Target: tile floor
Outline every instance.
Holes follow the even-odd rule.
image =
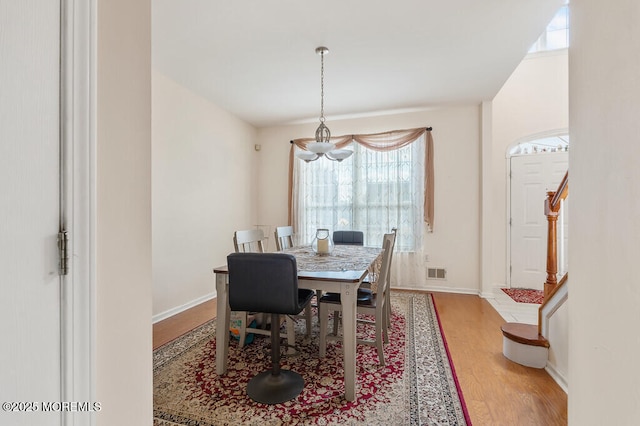
[[[538,320],[538,309],[540,305],[536,304],[522,303],[517,303],[499,288],[495,286],[493,293],[494,298],[487,298],[487,300],[502,317],[506,322],[515,322],[529,324],[537,324]]]

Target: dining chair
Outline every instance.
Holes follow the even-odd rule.
[[[357,301],[357,314],[369,316],[364,318],[359,317],[356,322],[375,326],[375,336],[374,340],[358,338],[357,343],[376,347],[380,365],[385,366],[383,347],[383,343],[388,343],[387,310],[387,298],[386,294],[389,290],[387,277],[391,258],[391,246],[396,234],[385,234],[384,250],[377,288],[374,289],[373,297],[369,300]],[[339,294],[331,293],[324,296],[319,301],[320,331],[319,358],[326,357],[327,340],[341,340],[341,336],[338,335],[337,326],[342,308]],[[333,313],[334,331],[331,335],[327,333],[330,309]],[[373,317],[373,320],[367,318]]]
[[[355,245],[364,246],[364,234],[362,231],[346,230],[340,231],[333,231],[333,240],[334,244],[339,245]]]
[[[236,254],[237,252],[254,252],[264,253],[264,239],[265,241],[264,232],[260,229],[251,229],[247,230],[234,231],[233,241]]]
[[[283,250],[285,248],[289,248],[293,247],[293,226],[280,226],[275,229],[275,233],[276,250],[279,251]]]
[[[391,272],[393,261],[393,254],[397,237],[397,228],[393,227],[390,232],[394,235],[392,240],[388,274],[387,280],[389,281],[388,285],[389,291],[386,293],[387,297],[387,301],[386,301],[388,308],[386,312],[387,314],[387,328],[390,324],[392,309],[390,302],[391,276]],[[372,283],[371,282],[371,275],[364,280],[359,289],[359,293],[358,294],[359,298],[364,298],[372,294],[371,287]],[[386,234],[383,238],[383,245],[384,247],[384,242],[390,234]],[[378,279],[378,276],[373,278]]]
[[[233,253],[227,256],[229,275],[229,305],[231,310],[244,311],[257,311],[271,314],[271,370],[260,373],[249,380],[246,390],[248,396],[257,402],[265,404],[277,404],[296,398],[304,387],[304,380],[301,375],[290,370],[282,370],[280,364],[280,335],[279,331],[280,315],[295,315],[300,313],[309,303],[314,293],[312,290],[298,288],[297,267],[295,256],[283,253]]]
[[[281,251],[284,249],[293,247],[293,226],[277,226],[274,233],[277,251]],[[306,335],[310,336],[312,325],[312,318],[313,314],[312,310],[312,306],[310,303],[302,316],[303,316],[306,322]],[[321,291],[316,291],[317,300],[321,297],[322,293]]]
[[[250,229],[248,230],[240,230],[234,232],[233,241],[236,253],[264,253],[264,248],[263,244],[264,238],[264,232],[260,229]],[[250,327],[249,316],[249,312],[245,311],[236,311],[232,309],[235,313],[239,320],[238,329],[239,347],[244,347],[248,333],[263,335],[270,335],[270,331],[265,328],[267,320],[261,311],[252,312],[256,319],[260,324],[255,327]],[[286,330],[282,337],[287,338],[287,343],[290,347],[289,354],[296,353],[293,347],[295,343],[295,319],[290,317],[286,317]],[[307,322],[307,335],[310,335],[312,312],[310,307],[306,310]]]
[[[334,231],[333,236],[334,245],[351,245],[364,246],[364,234],[362,231],[346,230],[341,231]],[[361,301],[370,300],[372,296],[372,292],[370,290],[370,283],[369,279],[365,279],[358,290],[358,300]],[[332,293],[332,297],[336,297]]]

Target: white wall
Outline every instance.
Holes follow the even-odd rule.
[[[333,135],[369,133],[428,126],[433,126],[435,169],[435,207],[434,232],[425,236],[424,245],[430,259],[429,266],[448,268],[447,281],[429,281],[422,279],[397,283],[399,287],[478,293],[479,288],[480,198],[480,105],[431,109],[420,112],[343,120],[327,119],[327,124]],[[317,122],[306,124],[267,128],[259,130],[259,141],[261,145],[258,183],[260,219],[262,224],[275,226],[286,224],[287,216],[288,167],[290,140],[314,135]],[[420,267],[423,273],[426,267],[422,261],[423,257],[419,255]],[[399,271],[394,271],[393,275],[398,276]]]
[[[492,171],[491,186],[483,189],[490,191],[493,209],[490,237],[492,242],[491,282],[484,285],[505,287],[506,283],[507,233],[507,199],[506,195],[507,185],[507,161],[506,156],[507,148],[516,141],[531,135],[568,128],[568,55],[566,50],[527,56],[515,70],[492,101],[492,138],[491,157]],[[484,293],[492,290],[485,288]]]
[[[153,306],[154,320],[158,320],[194,302],[212,297],[215,293],[213,267],[226,263],[226,255],[233,251],[232,237],[235,230],[250,228],[257,224],[258,212],[256,197],[256,162],[258,153],[254,151],[256,129],[158,72],[152,71],[152,100],[153,104],[152,127],[153,144],[152,165],[153,271]]]
[[[613,8],[609,3],[593,0],[579,0],[571,2],[571,46],[569,54],[570,81],[571,167],[570,187],[571,195],[570,223],[572,228],[569,258],[571,287],[569,321],[569,374],[571,389],[569,401],[569,425],[636,425],[640,415],[640,375],[638,327],[640,323],[640,283],[637,266],[640,255],[640,133],[638,125],[640,114],[640,14],[640,3],[636,0],[618,0]]]
[[[125,0],[98,0],[97,8],[96,144],[96,210],[95,247],[96,251],[95,336],[95,400],[101,402],[102,410],[95,415],[98,426],[124,425],[151,425],[152,419],[151,270],[151,38],[150,1],[146,0],[132,2]]]

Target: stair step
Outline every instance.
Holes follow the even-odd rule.
[[[517,323],[504,323],[501,328],[503,335],[504,336],[512,341],[526,345],[543,347],[545,348],[549,348],[549,341],[538,333],[538,326],[536,325]]]

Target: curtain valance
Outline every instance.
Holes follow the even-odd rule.
[[[337,149],[343,148],[354,142],[374,151],[389,151],[402,148],[416,141],[424,134],[426,143],[425,149],[424,204],[424,221],[432,232],[434,219],[434,177],[433,154],[433,141],[431,133],[432,127],[423,127],[414,129],[402,130],[371,134],[332,136],[330,141],[335,144]],[[315,138],[292,139],[289,160],[289,191],[288,196],[289,218],[289,224],[292,223],[293,166],[295,146],[305,151],[308,143],[315,142]]]

